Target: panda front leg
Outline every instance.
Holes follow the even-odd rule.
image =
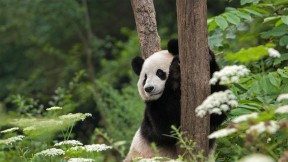
[[[144,138],[143,137],[140,132],[140,127],[135,134],[132,141],[129,151],[125,159],[124,158],[124,162],[131,162],[136,158],[140,157],[145,158],[150,158],[154,156],[155,154],[152,149],[149,142]]]
[[[148,140],[144,138],[141,134],[140,127],[135,134],[132,141],[129,151],[125,159],[124,158],[124,162],[132,162],[134,159],[139,158],[151,158],[157,156],[166,157],[174,159],[178,157],[176,147],[175,145],[159,146],[157,148],[157,152],[154,152],[156,151],[152,149],[151,144]]]

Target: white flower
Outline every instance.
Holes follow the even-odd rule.
[[[236,132],[237,132],[237,129],[233,128],[224,128],[226,129],[221,129],[217,131],[214,132],[208,136],[209,139],[218,138],[224,137]]]
[[[211,78],[209,82],[210,85],[215,85],[216,84],[218,80],[215,78]]]
[[[240,82],[239,81],[239,77],[238,76],[235,76],[231,77],[231,82],[236,83]]]
[[[11,137],[9,138],[4,140],[0,140],[0,144],[4,144],[8,145],[16,142],[19,141],[24,140],[22,139],[26,136],[21,135],[17,135],[19,136]]]
[[[220,109],[224,111],[228,111],[230,109],[228,105],[226,104],[222,104],[220,107]]]
[[[265,132],[269,132],[267,133],[273,134],[280,128],[279,124],[275,121],[271,120],[272,121],[262,122],[261,122],[257,124],[252,126],[247,130],[246,131],[247,134],[254,132],[258,134],[264,133]]]
[[[1,133],[7,133],[12,132],[16,130],[20,130],[19,129],[18,127],[12,127],[14,128],[7,129],[0,132]]]
[[[26,118],[21,118],[19,119],[14,119],[12,122],[13,125],[17,125],[18,126],[19,124],[20,127],[24,127],[28,125],[33,125],[34,123],[38,123],[36,121],[38,120],[35,118],[28,118],[30,119]]]
[[[230,100],[229,102],[228,100],[228,105],[231,105],[233,107],[237,107],[238,106],[238,102],[235,100]]]
[[[282,56],[280,55],[279,51],[278,51],[273,48],[268,48],[268,52],[270,57],[278,58]]]
[[[208,112],[211,114],[216,114],[221,115],[222,114],[221,109],[217,108],[215,108],[210,111]]]
[[[271,138],[267,138],[267,144],[270,143],[272,139]]]
[[[77,121],[82,120],[82,121],[88,117],[90,117],[93,115],[89,113],[82,114],[84,113],[76,113],[74,114],[70,113],[66,115],[59,116],[60,119],[64,120],[68,120]]]
[[[73,146],[75,147],[71,147],[69,150],[73,151],[84,150],[85,150],[85,147],[81,146]]]
[[[19,120],[14,120],[13,124],[18,125],[21,127],[27,127],[23,129],[25,130],[23,131],[29,131],[37,129],[41,129],[54,128],[58,128],[63,125],[63,121],[54,119],[17,119]]]
[[[46,109],[47,111],[56,110],[62,110],[64,108],[60,107],[54,106]]]
[[[274,162],[276,161],[272,158],[266,155],[260,154],[251,154],[253,155],[249,155],[239,160],[241,161],[238,162]]]
[[[66,153],[61,149],[52,148],[50,149],[44,150],[40,152],[35,154],[35,156],[39,156],[39,155],[43,156],[47,156],[51,157],[56,156],[63,155]]]
[[[87,152],[91,152],[96,151],[96,152],[103,151],[108,149],[112,149],[112,147],[110,146],[108,146],[104,144],[94,144],[90,145],[85,145],[85,148]]]
[[[279,102],[283,100],[287,100],[288,98],[288,93],[284,93],[286,94],[282,94],[278,96],[277,101],[279,101]]]
[[[219,81],[220,81],[220,85],[221,84],[238,83],[240,78],[245,76],[249,74],[251,72],[245,66],[241,65],[234,65],[230,66],[227,66],[222,69],[222,70],[215,72],[214,73],[212,78],[210,79],[209,84],[214,85]]]
[[[65,140],[67,141],[63,141],[55,144],[54,146],[68,145],[77,146],[77,145],[81,146],[84,145],[80,142],[76,140]]]
[[[67,161],[70,162],[93,162],[94,160],[93,159],[81,158],[71,158]]]
[[[235,100],[236,98],[230,90],[228,90],[224,91],[216,92],[212,94],[205,99],[202,104],[198,106],[195,110],[196,114],[200,117],[204,117],[207,113],[212,114],[216,114],[221,115],[223,111],[224,112],[228,111],[230,108],[231,107],[239,105],[237,104],[239,103]]]
[[[286,105],[284,106],[278,107],[275,111],[275,113],[280,114],[288,113],[288,105]]]
[[[30,126],[23,129],[24,133],[26,131],[30,131],[35,130],[37,129],[33,126]]]
[[[239,116],[233,119],[232,122],[237,123],[239,123],[243,121],[246,121],[250,118],[258,118],[258,113],[250,113],[252,114],[247,114]]]

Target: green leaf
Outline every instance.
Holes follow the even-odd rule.
[[[283,25],[283,23],[282,19],[280,19],[275,23],[275,27],[277,27],[281,25],[282,23]]]
[[[264,16],[260,13],[250,9],[245,8],[244,10],[254,15],[261,17],[262,17]]]
[[[263,23],[271,22],[272,21],[277,20],[281,18],[280,16],[271,16],[273,17],[268,17],[264,19]]]
[[[288,36],[286,35],[282,37],[281,37],[279,41],[279,45],[281,46],[285,46],[288,45]]]
[[[286,34],[287,32],[287,25],[283,24],[277,27],[275,27],[271,30],[266,32],[261,33],[261,37],[263,38],[276,37],[282,36]]]
[[[252,17],[248,14],[237,10],[236,11],[232,11],[234,12],[240,17],[245,19],[249,21],[252,21]]]
[[[261,93],[259,81],[254,81],[246,93],[248,96],[253,96],[253,97],[257,96]]]
[[[240,3],[242,5],[248,4],[249,3],[258,4],[260,0],[241,0]]]
[[[279,58],[274,59],[273,66],[281,64],[282,62],[288,60],[288,53],[284,53],[286,54],[281,54],[281,57]]]
[[[280,75],[280,76],[284,78],[288,78],[288,71],[283,69],[278,69],[277,71]]]
[[[240,24],[240,18],[234,14],[230,13],[225,13],[224,15],[229,22],[237,26]]]
[[[282,20],[284,24],[288,25],[288,16],[281,16],[281,20]]]
[[[214,47],[219,47],[223,46],[223,33],[221,32],[222,33],[218,33],[208,37],[208,40],[209,46],[212,50]]]
[[[275,7],[276,6],[281,5],[288,4],[288,0],[278,0],[274,2]]]
[[[217,27],[217,25],[214,19],[207,25],[209,25],[208,28],[208,32],[212,31],[213,30]]]
[[[249,105],[240,104],[237,108],[241,108],[254,111],[258,111],[259,109],[257,107]]]
[[[240,62],[245,63],[252,61],[256,61],[268,55],[267,47],[262,45],[261,46],[253,47],[246,49],[242,49],[236,53],[235,54],[231,53],[227,54],[224,58],[227,60],[230,60],[235,61],[235,60]]]
[[[273,85],[278,88],[280,87],[281,81],[281,80],[277,73],[269,73],[268,76],[269,80],[271,83]]]
[[[236,108],[231,110],[230,114],[234,116],[238,116],[251,113],[251,112],[255,112],[253,111],[241,108]]]
[[[264,6],[260,7],[253,6],[249,7],[249,9],[259,13],[263,15],[265,14],[270,15],[270,12],[265,10],[264,11]],[[269,5],[268,3],[266,7],[270,6],[271,7],[270,3]]]
[[[268,78],[266,76],[264,77],[259,81],[260,85],[259,85],[262,90],[263,90],[265,94],[268,94],[270,89],[274,88],[273,86],[272,88]]]
[[[288,93],[288,84],[286,84],[284,83],[281,87],[281,92],[279,93]]]
[[[215,19],[216,24],[223,30],[224,30],[228,27],[228,23],[227,22],[223,16],[217,16]]]

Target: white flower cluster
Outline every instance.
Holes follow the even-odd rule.
[[[209,139],[218,138],[224,137],[234,133],[238,131],[237,130],[236,128],[224,128],[226,129],[221,129],[217,131],[214,132],[208,136]]]
[[[268,48],[268,52],[270,57],[278,58],[282,56],[280,55],[279,51],[278,51],[273,48]]]
[[[16,142],[19,141],[24,140],[22,139],[26,136],[21,135],[17,135],[19,136],[11,137],[9,138],[4,140],[0,140],[0,144],[4,144],[8,145]]]
[[[83,158],[71,158],[67,161],[70,162],[93,162],[94,160],[93,159]]]
[[[7,133],[12,132],[20,129],[17,127],[12,127],[14,128],[10,128],[2,131],[0,133]]]
[[[13,125],[16,125],[21,127],[25,127],[29,125],[30,126],[31,125],[35,125],[33,124],[38,123],[36,118],[28,118],[30,119],[26,118],[21,118],[19,119],[14,119],[12,122]]]
[[[103,151],[108,149],[112,149],[112,147],[110,146],[108,146],[104,144],[92,144],[92,145],[76,146],[72,147],[68,150],[73,151],[83,150],[89,152],[94,152],[94,151],[98,152]]]
[[[76,140],[65,140],[67,141],[63,141],[55,144],[54,146],[69,145],[76,146],[80,146],[84,145],[80,142]]]
[[[250,118],[258,118],[258,113],[250,113],[252,114],[247,114],[239,116],[233,119],[232,122],[237,123],[239,123],[243,121],[246,121]]]
[[[23,129],[24,132],[28,131],[32,131],[37,129],[33,126],[30,126]]]
[[[252,154],[250,155],[243,157],[245,158],[240,159],[240,161],[238,162],[274,162],[276,161],[272,158],[266,155],[260,154]]]
[[[234,65],[230,66],[227,66],[222,69],[222,70],[215,72],[214,73],[212,78],[210,79],[209,84],[214,85],[219,81],[220,81],[220,85],[221,84],[238,83],[241,76],[242,77],[243,77],[249,74],[251,72],[245,66],[241,65]]]
[[[66,154],[65,153],[62,149],[51,148],[51,149],[44,150],[40,152],[35,154],[35,156],[45,156],[52,157],[62,155]]]
[[[288,105],[283,106],[279,107],[275,110],[275,113],[279,114],[283,114],[288,113]]]
[[[94,144],[90,145],[85,145],[85,148],[87,152],[91,152],[95,151],[98,152],[103,151],[108,149],[112,149],[112,147],[110,146],[108,146],[104,144]]]
[[[54,128],[58,128],[58,127],[63,125],[63,121],[54,119],[35,119],[31,118],[33,119],[18,119],[13,121],[12,123],[19,126],[20,127],[24,127],[24,132],[26,131],[30,131],[40,129]]]
[[[74,114],[70,113],[66,115],[59,116],[60,119],[65,120],[77,121],[81,120],[84,121],[84,119],[88,118],[86,117],[90,117],[93,115],[90,113],[84,113],[86,114],[80,113],[76,113]]]
[[[273,134],[280,128],[279,124],[275,121],[271,120],[272,121],[261,122],[257,124],[252,126],[247,130],[246,131],[247,134],[253,133],[254,132],[258,134],[264,133],[265,132],[269,132],[267,133]]]
[[[230,107],[234,107],[238,105],[238,103],[234,94],[229,90],[227,90],[225,91],[216,92],[212,94],[205,99],[202,104],[198,106],[195,110],[196,114],[200,117],[204,117],[208,111],[210,115],[212,113],[220,115],[222,114],[222,110],[224,112],[229,111]]]
[[[85,150],[85,147],[81,146],[75,146],[73,147],[72,147],[68,150],[72,151]]]
[[[60,107],[54,106],[46,109],[47,111],[56,110],[62,110],[64,108]]]
[[[277,101],[279,101],[279,102],[283,100],[288,100],[288,93],[284,93],[286,94],[282,94],[278,96]]]

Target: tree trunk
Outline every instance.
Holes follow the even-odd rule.
[[[157,31],[156,15],[154,7],[153,0],[131,0],[131,4],[133,9],[136,25],[139,38],[140,46],[142,57],[146,58],[153,54],[161,49],[160,44],[160,38]]]
[[[205,98],[210,94],[210,87],[208,83],[210,78],[209,56],[207,34],[207,11],[206,0],[176,0],[177,8],[178,29],[179,49],[179,54],[181,66],[181,130],[187,134],[196,144],[196,151],[203,150],[206,156],[208,153],[209,148],[208,138],[210,126],[209,121],[209,116],[202,118],[196,117],[195,108],[202,103]]]
[[[96,78],[95,76],[95,72],[93,62],[92,53],[93,55],[92,46],[92,41],[93,33],[91,27],[90,19],[89,14],[87,3],[87,0],[82,0],[82,3],[85,11],[84,16],[85,25],[86,33],[86,38],[84,42],[83,41],[86,53],[86,63],[88,75],[94,85],[94,83]]]

